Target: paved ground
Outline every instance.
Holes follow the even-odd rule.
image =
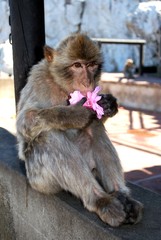
[[[118,114],[114,117],[110,119],[106,122],[106,127],[109,134],[119,154],[123,167],[125,174],[126,179],[136,184],[152,190],[161,194],[161,130],[161,113],[155,113],[143,111],[121,108],[120,108]]]
[[[143,111],[132,109],[126,109],[120,107],[119,113],[114,117],[106,122],[107,130],[112,140],[115,145],[121,159],[122,164],[125,172],[126,179],[136,184],[152,190],[161,194],[161,113],[154,112],[150,111]],[[137,84],[140,82],[143,82],[151,87],[151,84],[161,84],[161,77],[150,75],[145,74],[142,76],[136,76],[136,80],[130,80]],[[102,75],[102,79],[118,82],[122,79],[121,82],[128,82],[129,80],[123,78],[123,73],[105,73]]]
[[[108,132],[119,154],[123,167],[125,174],[126,179],[136,184],[152,190],[161,194],[161,126],[161,113],[142,111],[131,109],[126,109],[120,107],[119,112],[116,116],[108,120],[105,124]],[[3,79],[5,80],[0,79],[0,127],[4,128],[8,130],[14,134],[16,133],[15,128],[15,110],[14,93],[13,84],[10,84],[11,80]]]

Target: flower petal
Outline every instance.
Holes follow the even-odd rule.
[[[94,90],[93,92],[87,92],[87,101],[82,105],[89,108],[92,108],[95,112],[96,110],[97,116],[97,118],[100,119],[102,118],[102,115],[104,115],[104,111],[102,107],[96,103],[101,99],[101,96],[96,95],[98,94],[98,93],[101,89],[98,85]],[[80,91],[75,91],[69,95],[72,97],[69,100],[70,104],[75,104],[81,100],[81,99],[85,96],[81,94]]]
[[[75,91],[69,95],[72,97],[69,99],[69,101],[71,105],[75,104],[81,100],[84,96],[79,92],[81,91]]]

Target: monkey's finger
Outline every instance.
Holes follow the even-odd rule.
[[[87,97],[83,97],[76,105],[81,106],[85,103],[87,99],[85,98]]]
[[[107,105],[107,100],[105,99],[100,99],[97,103],[101,106],[105,105],[106,103]]]

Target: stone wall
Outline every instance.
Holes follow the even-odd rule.
[[[100,84],[102,89],[102,92],[105,93],[109,92],[110,93],[117,97],[117,98],[119,105],[130,108],[136,109],[140,109],[148,111],[154,111],[161,112],[161,103],[160,99],[161,93],[161,85],[157,83],[148,83],[145,81],[139,81],[141,82],[134,81],[130,81],[120,82],[112,81],[102,80]]]

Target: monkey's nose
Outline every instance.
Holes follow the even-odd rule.
[[[90,84],[88,80],[86,82],[85,80],[82,84],[85,88],[89,88],[90,86]]]
[[[87,88],[86,85],[84,89],[84,85],[83,84],[83,89],[79,91],[85,96],[87,95],[87,92],[91,92],[95,89],[93,87],[89,85]]]

